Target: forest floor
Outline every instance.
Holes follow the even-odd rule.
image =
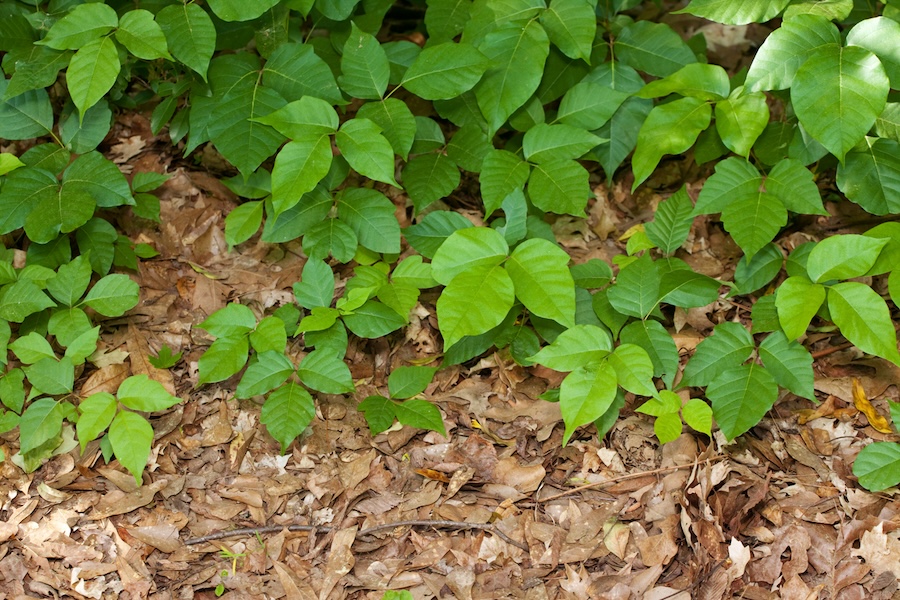
[[[156,171],[173,175],[161,190],[162,224],[120,217],[118,227],[135,242],[151,243],[161,254],[130,274],[141,285],[141,303],[124,318],[104,322],[102,367],[84,374],[75,387],[80,395],[113,389],[129,374],[148,374],[185,401],[154,421],[156,436],[142,488],[118,463],[104,464],[97,442],[56,457],[34,473],[24,473],[8,461],[0,465],[0,598],[292,599],[381,598],[385,590],[409,590],[414,598],[628,599],[827,598],[880,600],[900,597],[900,502],[896,495],[866,493],[850,472],[855,455],[870,440],[897,439],[874,430],[852,401],[854,378],[883,415],[887,399],[900,400],[900,369],[881,359],[866,359],[835,333],[813,333],[804,342],[814,355],[819,405],[786,394],[759,425],[733,443],[690,433],[660,447],[650,418],[634,412],[638,402],[630,396],[618,422],[602,440],[592,427],[582,428],[564,448],[559,406],[536,398],[562,376],[541,367],[522,368],[501,352],[440,371],[424,395],[442,411],[448,436],[402,427],[372,437],[355,404],[384,388],[391,368],[440,358],[433,296],[423,296],[406,331],[378,341],[352,339],[347,359],[358,389],[353,397],[318,395],[317,417],[284,457],[259,421],[260,404],[232,398],[236,379],[197,389],[197,360],[212,340],[195,326],[230,301],[241,301],[259,314],[293,299],[291,285],[299,280],[304,261],[299,245],[272,246],[253,240],[229,251],[223,236],[224,218],[238,201],[220,182],[214,152],[190,166],[136,114],[120,114],[105,152],[127,172]],[[576,262],[624,253],[623,232],[651,217],[657,203],[685,182],[693,199],[707,174],[678,157],[663,164],[654,179],[632,196],[628,179],[609,185],[597,177],[588,220],[560,217],[553,228]],[[741,254],[717,221],[700,217],[679,257],[707,276],[730,278]],[[718,322],[746,322],[751,306],[724,298],[709,306],[670,314],[669,328],[685,360]],[[835,232],[856,232],[861,213],[846,212],[846,204],[826,204],[833,216],[794,223],[779,240],[785,248]],[[157,370],[147,361],[164,344],[185,354],[173,370]],[[474,199],[460,194],[457,210],[479,224]],[[16,432],[0,437],[0,447],[10,457],[19,446]],[[409,225],[405,196],[395,193],[398,219]],[[213,539],[217,533],[260,526],[270,529]],[[298,362],[305,350],[297,342],[289,351]],[[339,269],[339,290],[350,269]]]

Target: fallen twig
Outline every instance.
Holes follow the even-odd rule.
[[[648,471],[633,473],[608,480],[595,482],[579,486],[539,500],[539,502],[546,502],[550,501],[589,489],[593,489],[610,485],[620,482],[647,476],[652,475],[675,471],[688,468],[692,468],[702,464],[719,460],[726,458],[725,456],[717,456],[693,462],[689,464],[660,468]]]
[[[511,538],[492,523],[475,523],[441,520],[410,520],[384,524],[358,531],[356,537],[370,535],[380,531],[386,531],[401,527],[423,527],[484,530],[496,535],[504,541],[527,552],[529,549],[527,545]],[[201,537],[186,540],[184,545],[194,545],[227,538],[263,534],[277,533],[285,529],[292,532],[305,531],[326,533],[332,531],[333,527],[321,526],[297,525],[290,525],[286,526],[270,526],[241,528],[232,530],[215,532]]]

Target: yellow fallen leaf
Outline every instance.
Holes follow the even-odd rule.
[[[888,419],[878,413],[867,397],[866,393],[862,386],[857,378],[852,378],[852,393],[855,407],[861,412],[865,414],[871,426],[878,432],[888,434],[892,432]]]

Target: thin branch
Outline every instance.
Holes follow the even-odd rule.
[[[598,488],[633,479],[690,468],[693,468],[701,464],[717,461],[726,458],[725,456],[717,456],[693,462],[689,464],[670,467],[666,467],[643,472],[633,473],[608,480],[591,483],[579,486],[539,500],[539,502],[547,502],[586,490]]]
[[[380,531],[386,531],[401,527],[424,527],[458,529],[475,529],[487,531],[495,535],[504,541],[527,552],[530,550],[527,545],[511,538],[493,524],[472,523],[442,520],[410,520],[379,525],[357,532],[356,537],[370,535]],[[200,537],[186,540],[184,545],[194,545],[227,538],[277,533],[285,529],[292,532],[304,531],[330,533],[334,528],[323,526],[293,525],[286,526],[270,526],[242,528],[216,532]]]

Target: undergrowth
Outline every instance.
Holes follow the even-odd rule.
[[[444,345],[440,367],[466,362],[495,347],[523,366],[538,364],[569,374],[545,399],[559,402],[565,425],[564,444],[592,423],[601,437],[613,425],[629,394],[644,399],[638,410],[653,417],[660,442],[675,439],[686,425],[709,436],[714,424],[730,441],[756,425],[784,391],[815,401],[811,354],[799,341],[811,330],[837,330],[859,350],[900,364],[892,312],[900,300],[900,178],[900,65],[900,12],[895,1],[877,9],[849,0],[693,0],[683,11],[724,24],[773,23],[749,68],[733,74],[708,61],[704,36],[684,39],[666,23],[663,5],[626,0],[359,0],[155,1],[0,0],[0,138],[29,141],[25,153],[0,153],[0,291],[1,431],[19,428],[20,450],[11,460],[31,471],[52,455],[99,438],[106,460],[114,456],[140,481],[154,433],[145,415],[179,402],[147,377],[131,377],[113,394],[79,397],[73,381],[97,346],[99,317],[119,317],[137,304],[138,286],[112,268],[132,269],[155,251],[122,238],[102,216],[116,210],[159,221],[159,199],[151,193],[166,177],[138,172],[130,182],[96,149],[109,132],[114,110],[152,109],[153,133],[165,132],[186,156],[208,142],[240,173],[225,182],[244,201],[226,220],[226,240],[236,246],[258,234],[269,244],[300,240],[307,258],[294,300],[265,316],[234,302],[199,325],[216,339],[199,361],[199,384],[222,382],[241,372],[236,398],[265,397],[260,418],[284,451],[315,417],[314,393],[350,394],[355,386],[345,360],[349,335],[379,339],[405,327],[423,289],[442,288],[435,308]],[[694,203],[684,188],[660,203],[653,221],[629,231],[627,255],[573,265],[549,226],[560,214],[583,218],[592,195],[589,175],[602,172],[609,181],[633,175],[632,191],[651,177],[664,155],[685,154],[716,167]],[[360,405],[374,435],[399,423],[444,432],[441,413],[420,396],[438,368],[411,364],[390,373],[388,396],[369,396]],[[836,170],[832,203],[851,202],[884,221],[869,230],[790,247],[775,242],[793,215],[827,215],[817,179]],[[717,216],[744,254],[730,282],[697,273],[678,255],[698,215]],[[674,309],[700,308],[725,297],[753,304],[751,319],[719,324],[679,371],[679,354],[667,327]],[[876,442],[863,449],[853,468],[863,485],[876,491],[900,483],[900,444]],[[461,173],[479,180],[485,226],[477,227],[445,203],[461,183]],[[402,230],[386,188],[403,189],[416,222]],[[284,353],[288,339],[301,337],[308,352],[298,365]],[[348,263],[355,273],[336,299],[334,266]]]

